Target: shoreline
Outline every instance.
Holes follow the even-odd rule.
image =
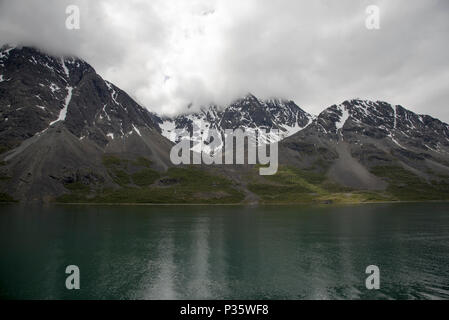
[[[310,202],[304,203],[228,203],[230,204],[220,203],[213,204],[207,203],[185,203],[187,204],[179,203],[72,203],[50,202],[45,203],[43,202],[6,202],[0,203],[0,205],[33,205],[50,206],[54,205],[59,206],[74,206],[78,205],[83,206],[115,206],[119,207],[134,206],[162,206],[160,207],[170,206],[220,206],[224,207],[229,206],[238,207],[236,206],[251,207],[257,207],[288,206],[303,206],[326,207],[339,206],[373,204],[391,204],[424,203],[422,204],[431,203],[449,203],[449,200],[431,200],[401,201],[378,201],[356,202],[332,203],[328,204],[324,203],[314,203]]]

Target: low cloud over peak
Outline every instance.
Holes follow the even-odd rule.
[[[406,106],[415,112],[430,114],[449,122],[449,67],[447,61],[447,35],[449,31],[449,6],[446,0],[428,0],[367,1],[351,0],[336,1],[204,0],[127,0],[48,0],[42,1],[24,0],[4,1],[0,3],[0,38],[3,43],[15,43],[40,47],[52,53],[77,55],[87,61],[105,78],[127,91],[138,101],[153,111],[166,114],[184,113],[191,104],[193,110],[210,103],[222,105],[250,92],[261,99],[276,97],[292,99],[311,113],[318,114],[324,107],[355,97],[385,101]],[[73,4],[80,7],[80,30],[68,30],[65,26],[67,6]],[[380,9],[380,30],[368,30],[365,26],[367,5],[377,5]]]

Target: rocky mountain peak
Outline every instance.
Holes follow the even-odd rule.
[[[59,57],[51,55],[32,47],[17,47],[6,45],[0,50],[0,67],[5,74],[21,74],[25,71],[28,72],[32,71],[39,74],[50,74],[58,78],[65,83],[69,85],[76,85],[86,74],[95,73],[95,70],[85,61],[76,57],[70,56]]]
[[[52,56],[32,47],[13,47],[5,46],[0,52],[0,73],[1,77],[0,90],[0,143],[7,148],[15,147],[25,140],[42,133],[58,122],[62,122],[69,131],[80,139],[90,139],[102,147],[108,145],[110,141],[118,137],[122,138],[134,134],[140,135],[142,128],[159,132],[158,118],[139,105],[124,92],[109,82],[101,78],[89,64],[79,58]]]
[[[223,133],[227,129],[240,129],[247,130],[262,129],[267,130],[276,129],[280,131],[281,139],[289,136],[305,128],[312,121],[313,117],[298,106],[294,102],[276,98],[266,100],[262,100],[251,94],[249,94],[241,98],[237,99],[229,105],[224,107],[220,107],[213,105],[207,107],[203,107],[200,112],[182,115],[169,119],[165,119],[161,125],[162,134],[173,141],[174,137],[172,133],[174,129],[185,130],[191,132],[196,128],[214,128]]]
[[[371,142],[384,141],[399,152],[406,153],[413,153],[430,152],[435,157],[442,157],[449,154],[449,125],[442,122],[430,116],[417,114],[399,105],[392,105],[386,102],[352,99],[337,105],[333,105],[321,112],[308,129],[309,133],[333,141],[345,141],[351,144],[367,144],[366,138]]]

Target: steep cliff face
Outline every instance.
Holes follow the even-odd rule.
[[[113,185],[112,179],[101,162],[104,155],[117,153],[131,158],[142,156],[151,160],[153,168],[157,170],[164,170],[170,165],[169,154],[171,143],[161,135],[157,117],[139,105],[124,92],[112,84],[102,79],[89,64],[79,59],[71,57],[55,57],[31,48],[13,48],[3,47],[0,56],[0,73],[2,77],[0,84],[0,144],[6,165],[2,167],[2,175],[8,178],[8,184],[4,189],[19,199],[39,199],[56,196],[67,191],[63,183],[72,180]]]
[[[112,139],[126,137],[134,133],[139,135],[140,128],[160,132],[158,124],[158,118],[136,103],[124,92],[109,82],[102,79],[89,64],[79,59],[70,57],[54,57],[31,48],[3,48],[0,55],[0,70],[3,80],[0,84],[0,111],[2,118],[0,125],[0,144],[9,148],[15,147],[23,141],[45,130],[59,122],[63,122],[65,127],[73,134],[81,139],[87,138],[92,140],[100,146],[105,147]]]

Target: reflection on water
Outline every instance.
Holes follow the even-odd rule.
[[[74,299],[437,299],[449,299],[449,203],[433,203],[429,204],[384,204],[357,206],[310,208],[302,207],[180,207],[110,207],[64,206],[38,207],[2,206],[0,213],[0,294],[1,298]],[[69,291],[65,289],[65,267],[70,264],[79,265],[81,272],[81,291]],[[372,264],[379,266],[381,271],[381,290],[369,292],[365,287],[366,267]]]
[[[209,235],[210,221],[208,217],[197,219],[193,226],[193,230],[192,239],[193,241],[191,249],[192,255],[192,262],[189,264],[191,277],[188,282],[187,289],[190,294],[188,295],[194,298],[206,298],[211,296],[211,280],[209,276],[209,257],[210,253],[209,246]]]
[[[175,289],[176,271],[177,273],[176,266],[174,262],[174,255],[175,249],[173,235],[173,231],[168,231],[162,236],[157,245],[156,255],[148,258],[148,267],[145,278],[141,283],[144,289],[143,298],[146,299],[163,299],[165,300],[170,299],[172,300],[177,298]]]

